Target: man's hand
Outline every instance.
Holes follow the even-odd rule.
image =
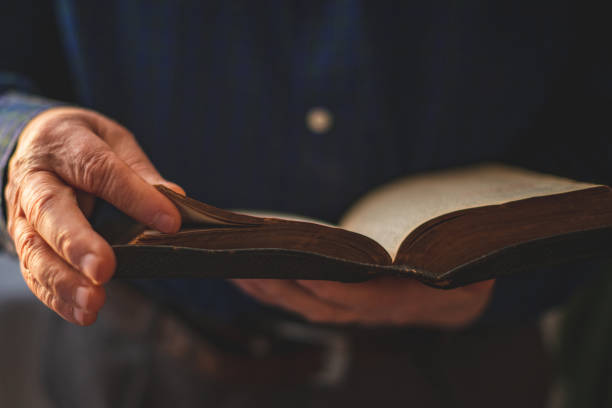
[[[5,191],[8,230],[14,241],[24,279],[32,292],[44,303],[68,321],[82,325],[88,325],[94,322],[105,300],[105,291],[101,285],[109,280],[115,270],[115,257],[110,245],[92,229],[86,217],[91,213],[95,197],[100,197],[140,222],[165,233],[176,232],[180,227],[180,216],[175,206],[150,184],[161,183],[181,193],[180,187],[167,182],[159,174],[128,131],[108,118],[91,111],[75,108],[53,108],[38,115],[28,124],[21,134],[16,150],[9,163]]]
[[[451,290],[442,290],[429,287],[415,280],[399,278],[382,278],[362,283],[344,283],[302,280],[296,281],[253,279],[234,280],[234,283],[247,293],[267,304],[281,307],[299,314],[311,321],[319,323],[351,323],[365,325],[396,325],[431,326],[449,328],[461,328],[473,322],[482,312],[487,304],[491,294],[494,280],[486,281]]]

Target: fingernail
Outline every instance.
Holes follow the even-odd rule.
[[[75,320],[81,324],[85,324],[85,314],[84,310],[78,308],[74,308],[73,311],[73,315]]]
[[[94,322],[97,317],[97,314],[88,312],[85,310],[77,308],[73,308],[73,314],[74,318],[79,324],[84,325],[92,323],[92,318]]]
[[[176,224],[173,218],[166,214],[162,213],[158,213],[155,217],[153,221],[153,227],[162,232],[170,232],[174,231]]]
[[[85,287],[78,287],[75,292],[74,297],[74,301],[77,306],[82,309],[87,309],[89,294],[89,289]]]
[[[80,265],[82,273],[97,283],[98,281],[96,274],[96,269],[99,263],[98,257],[92,254],[86,254],[81,260]]]

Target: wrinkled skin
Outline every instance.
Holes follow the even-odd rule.
[[[172,203],[154,188],[151,184],[164,184],[182,194],[181,188],[164,180],[149,161],[133,137],[126,129],[100,114],[82,108],[51,108],[36,116],[21,133],[17,147],[9,163],[5,191],[8,231],[14,242],[23,276],[31,291],[46,305],[68,321],[81,325],[89,325],[95,321],[99,310],[105,302],[105,292],[102,285],[110,279],[115,269],[115,256],[109,244],[92,229],[87,219],[92,210],[95,197],[103,198],[137,220],[163,232],[176,232],[180,227],[180,215]]]
[[[116,261],[110,245],[92,229],[87,219],[92,210],[95,198],[100,197],[140,222],[165,233],[177,232],[180,227],[180,215],[172,203],[154,188],[151,184],[163,184],[184,195],[180,187],[163,179],[127,130],[115,122],[95,112],[82,108],[52,108],[36,116],[24,129],[8,167],[5,194],[8,230],[14,242],[24,279],[32,292],[46,305],[68,321],[81,325],[92,325],[105,301],[104,285],[113,275]],[[493,280],[448,291],[433,289],[413,280],[388,278],[355,284],[315,281],[253,280],[234,280],[235,284],[248,294],[265,303],[292,311],[316,323],[352,323],[366,325],[420,325],[453,328],[468,325],[481,314],[492,294]]]

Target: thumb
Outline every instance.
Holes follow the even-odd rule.
[[[98,126],[99,135],[111,148],[119,158],[123,161],[137,174],[148,183],[152,185],[161,184],[179,194],[186,195],[184,189],[175,183],[169,181],[162,177],[142,149],[131,132],[117,123],[109,119],[105,124],[106,126]]]

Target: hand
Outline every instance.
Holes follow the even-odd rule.
[[[100,197],[140,222],[166,233],[176,232],[180,227],[180,215],[174,205],[150,184],[162,183],[180,193],[183,189],[164,180],[155,169],[132,136],[126,129],[100,114],[84,109],[62,107],[50,109],[36,116],[21,133],[17,147],[9,163],[5,191],[8,230],[15,244],[23,277],[32,292],[46,305],[68,321],[82,325],[88,325],[94,322],[105,300],[105,291],[101,285],[108,281],[114,272],[116,260],[110,245],[92,229],[86,217],[91,213],[95,197]]]
[[[447,328],[458,328],[466,326],[475,320],[483,311],[489,300],[494,282],[490,280],[450,290],[434,289],[415,280],[401,278],[381,278],[363,283],[342,283],[325,281],[246,279],[234,280],[235,284],[247,293],[267,304],[281,307],[299,314],[311,321],[319,323],[350,323],[373,326],[378,325],[396,325],[431,326]]]

